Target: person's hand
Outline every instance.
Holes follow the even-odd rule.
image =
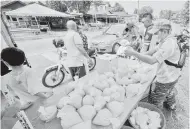
[[[132,47],[127,47],[127,48],[124,52],[125,55],[128,56],[133,56],[135,52]]]

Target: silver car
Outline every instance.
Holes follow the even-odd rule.
[[[120,42],[123,38],[122,34],[126,27],[126,24],[114,24],[116,25],[111,25],[104,31],[103,32],[103,33],[92,38],[91,39],[90,43],[92,48],[95,48],[99,51],[97,52],[108,53],[116,53],[116,51],[119,47],[120,46]]]

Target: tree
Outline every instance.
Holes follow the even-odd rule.
[[[120,4],[116,2],[112,10],[110,11],[115,12],[125,12],[125,10]]]
[[[108,2],[105,3],[109,6],[107,7],[111,7],[111,4]]]
[[[55,10],[62,12],[67,12],[65,11],[71,12],[75,10],[79,13],[87,13],[89,11],[90,7],[91,4],[93,3],[97,6],[101,4],[103,2],[101,1],[94,1],[91,0],[87,1],[46,1],[47,6]]]
[[[166,19],[171,20],[173,13],[171,10],[161,10],[159,16],[159,18],[164,19]]]
[[[139,20],[141,20],[144,14],[147,13],[151,13],[152,14],[153,13],[153,9],[149,6],[144,6],[140,9],[139,14]]]
[[[182,10],[181,14],[182,20],[185,25],[188,25],[189,23],[189,7],[190,1],[186,1],[183,9]]]
[[[66,12],[67,10],[67,5],[65,4],[61,1],[46,1],[46,5],[52,9],[62,12]]]
[[[153,13],[153,9],[149,6],[145,6],[140,9],[140,14],[151,13],[152,14]]]

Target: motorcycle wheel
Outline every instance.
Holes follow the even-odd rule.
[[[96,58],[94,57],[89,57],[91,58],[93,63],[91,64],[93,65],[89,65],[89,71],[91,71],[95,68],[96,64]]]
[[[115,54],[117,53],[117,49],[121,46],[119,43],[115,43],[112,48],[112,53]]]
[[[42,82],[44,86],[50,88],[54,88],[61,84],[63,81],[65,77],[65,73],[61,70],[59,72],[58,77],[56,77],[57,75],[56,74],[57,68],[53,68],[55,69],[52,69],[48,71],[43,75]],[[48,83],[47,80],[49,76],[50,80]],[[50,81],[54,82],[51,84]]]

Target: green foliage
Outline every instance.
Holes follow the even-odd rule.
[[[141,14],[139,15],[142,15],[146,13],[151,13],[152,14],[153,13],[153,9],[149,6],[145,6],[141,8],[139,13]]]
[[[151,13],[152,14],[153,13],[153,9],[149,6],[144,6],[140,9],[139,14],[139,20],[141,20],[144,14],[147,13]]]
[[[183,16],[181,16],[184,24],[187,25],[189,24],[189,7],[190,1],[186,1],[186,2],[183,9],[182,10],[181,15]]]
[[[63,3],[63,1],[46,1],[46,6],[50,7],[52,9],[62,12],[66,12],[67,11],[67,7],[66,4]]]
[[[80,13],[87,13],[89,11],[90,7],[90,6],[93,2],[95,5],[96,6],[100,6],[98,5],[102,4],[102,1],[94,1],[91,0],[87,1],[46,1],[46,5],[51,8],[58,11],[63,12],[67,12],[65,11],[71,12],[75,10],[76,11]]]
[[[111,11],[114,12],[125,12],[125,10],[120,4],[116,2],[114,6]]]
[[[159,18],[164,19],[166,19],[171,20],[173,13],[171,10],[161,10],[159,16]]]

